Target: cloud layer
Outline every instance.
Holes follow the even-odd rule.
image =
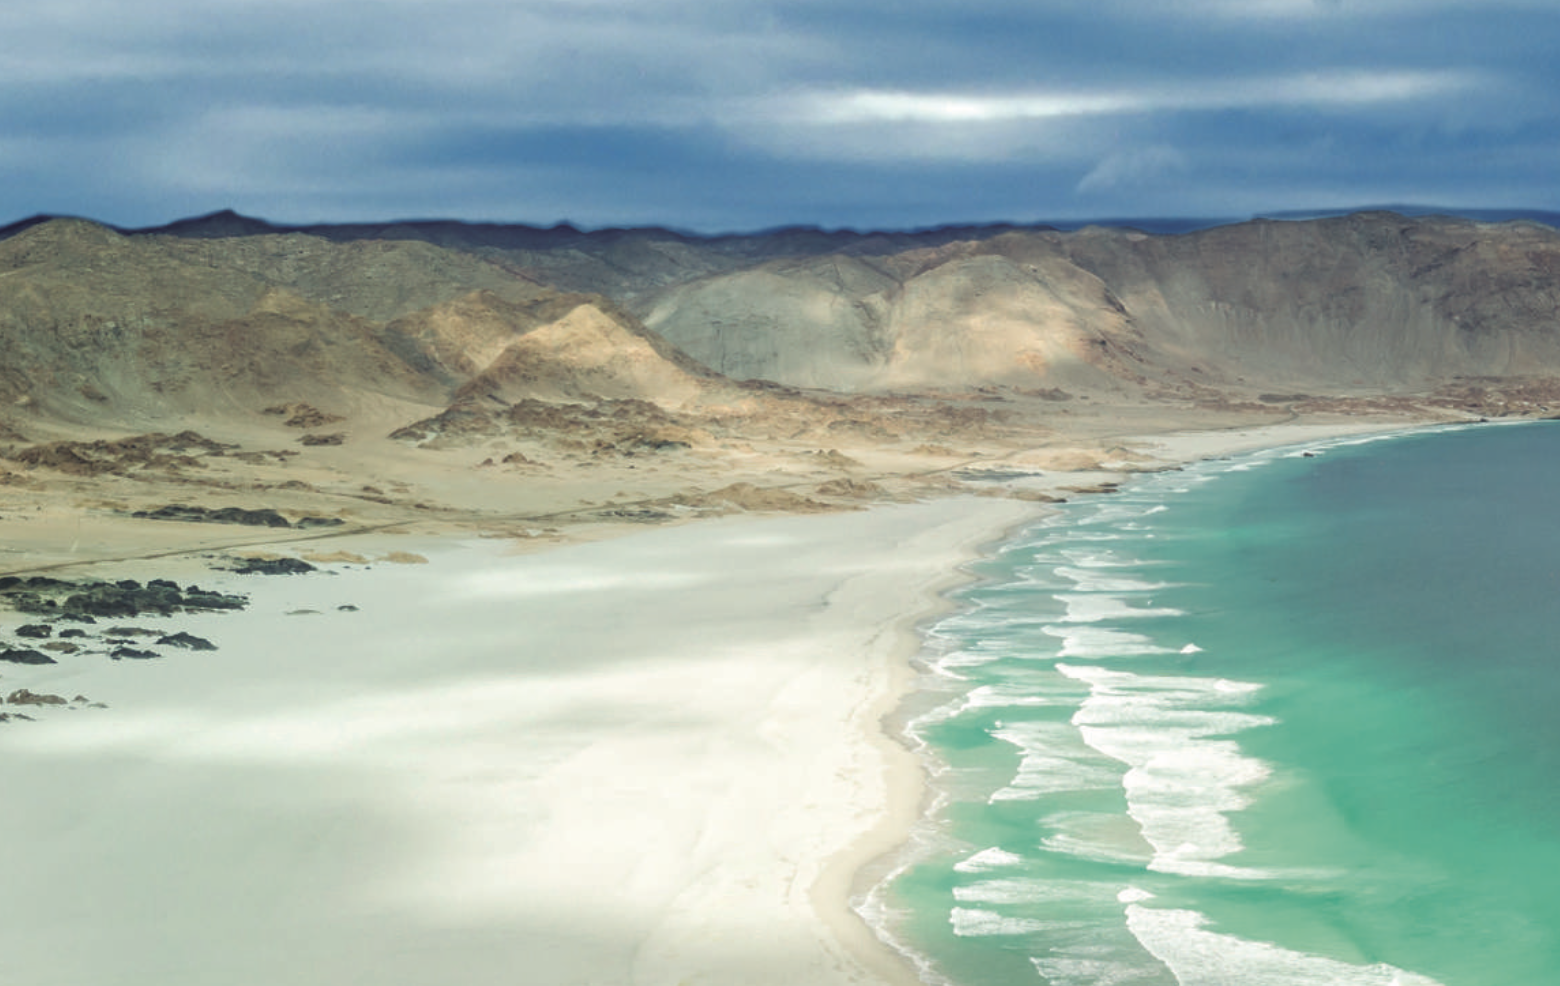
[[[1560,37],[1560,7],[1531,0],[1166,0],[1162,3],[1055,0],[857,0],[342,0],[62,1],[12,11],[0,49],[0,221],[42,211],[84,214],[134,226],[227,207],[288,222],[438,216],[594,225],[660,223],[711,231],[796,223],[897,227],[960,221],[1167,215],[1245,216],[1255,212],[1405,201],[1467,206],[1560,207],[1549,179],[1560,151],[1560,91],[1551,53]]]

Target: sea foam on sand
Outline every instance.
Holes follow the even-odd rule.
[[[231,582],[254,597],[248,612],[180,621],[221,649],[135,662],[75,654],[53,668],[4,669],[6,686],[89,696],[110,705],[0,727],[0,951],[6,980],[37,985],[257,986],[717,982],[808,984],[914,981],[845,906],[853,872],[902,837],[918,801],[915,760],[883,737],[878,722],[907,678],[908,620],[923,614],[972,549],[1034,510],[1016,501],[964,498],[831,516],[712,522],[508,558],[489,542],[431,549],[432,564]]]

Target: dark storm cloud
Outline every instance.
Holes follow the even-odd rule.
[[[291,221],[439,215],[596,225],[651,222],[713,230],[808,222],[830,225],[916,225],[946,221],[1137,215],[1220,215],[1408,200],[1464,205],[1560,207],[1547,179],[1560,153],[1560,73],[1552,66],[1560,13],[1547,1],[1255,0],[870,2],[719,0],[412,0],[155,2],[65,1],[12,11],[0,48],[0,213],[78,212],[133,225],[226,206]]]

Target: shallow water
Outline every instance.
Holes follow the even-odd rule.
[[[1308,986],[1312,984],[1490,986],[1560,982],[1560,783],[1560,510],[1560,424],[1441,430],[1261,453],[1146,478],[1115,497],[1094,497],[1014,539],[979,569],[984,580],[961,593],[962,608],[930,631],[925,686],[907,707],[908,730],[931,764],[939,800],[896,875],[876,890],[865,911],[936,980],[960,984]]]

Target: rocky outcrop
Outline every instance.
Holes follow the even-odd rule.
[[[6,647],[0,650],[0,662],[28,665],[45,665],[57,663],[54,659],[35,649]]]
[[[69,704],[65,698],[58,695],[43,693],[35,693],[25,688],[12,691],[6,698],[7,703],[13,705],[44,706],[64,706]]]
[[[213,651],[218,649],[210,640],[180,631],[173,634],[159,636],[156,642],[159,646],[173,646],[185,649],[200,651]]]
[[[182,588],[170,580],[154,579],[144,584],[132,579],[109,582],[92,580],[72,581],[43,576],[25,577],[0,577],[0,600],[19,612],[92,622],[97,617],[124,618],[146,613],[166,616],[185,612],[233,611],[247,606],[246,597],[208,591],[194,585]]]
[[[159,508],[133,512],[131,516],[140,519],[204,523],[214,523],[281,528],[288,528],[293,525],[274,509],[248,509],[232,507],[214,509],[195,505],[171,504]]]
[[[317,571],[316,566],[300,559],[287,557],[275,558],[256,558],[242,558],[226,570],[239,574],[287,575],[307,573]]]

